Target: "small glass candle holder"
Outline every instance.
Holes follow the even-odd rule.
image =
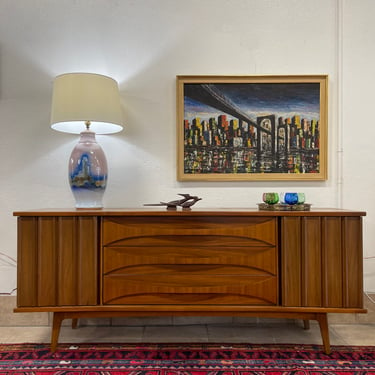
[[[278,193],[273,192],[269,192],[267,193],[263,193],[263,194],[262,198],[264,203],[273,205],[274,204],[278,203],[279,199],[279,197]]]
[[[305,194],[303,193],[298,193],[298,202],[296,203],[300,204],[304,204],[305,202]]]
[[[285,193],[283,192],[279,194],[279,198],[280,204],[285,204]]]
[[[298,203],[298,193],[293,193],[287,192],[286,194],[285,192],[284,198],[285,204],[294,205]]]

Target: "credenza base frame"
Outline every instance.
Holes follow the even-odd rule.
[[[279,318],[300,319],[304,321],[304,329],[309,329],[309,320],[316,320],[319,324],[323,344],[324,352],[329,355],[331,351],[327,315],[327,313],[291,313],[279,312],[281,313],[271,312],[273,313],[253,314],[246,314],[246,316],[254,316],[272,318]],[[97,318],[114,317],[129,316],[129,313],[123,313],[119,312],[115,313],[105,312],[53,312],[53,322],[51,338],[51,352],[55,352],[57,348],[59,335],[61,327],[62,321],[66,319],[72,319],[72,327],[73,329],[77,327],[77,320],[80,318]]]
[[[304,329],[309,329],[309,320],[316,320],[319,324],[324,351],[327,355],[331,353],[327,313],[326,309],[312,309],[307,307],[305,311],[301,311],[301,308],[286,308],[287,311],[278,311],[276,309],[269,311],[255,311],[233,312],[231,315],[229,311],[217,311],[213,314],[206,311],[182,311],[178,314],[167,311],[124,311],[120,309],[116,311],[106,309],[100,310],[96,309],[90,310],[90,308],[80,311],[76,309],[74,311],[64,308],[59,311],[52,309],[49,311],[53,313],[53,320],[51,338],[51,351],[55,352],[58,346],[58,342],[62,321],[66,319],[72,319],[72,329],[77,328],[78,319],[83,318],[107,318],[137,316],[173,316],[177,315],[192,316],[227,316],[229,315],[247,317],[256,316],[256,317],[275,318],[296,319],[304,321]],[[354,311],[345,311],[355,313],[366,313],[367,309],[350,309]],[[17,308],[14,312],[24,312],[32,310],[35,311],[35,309],[29,309]],[[338,312],[339,309],[329,309],[329,312]]]

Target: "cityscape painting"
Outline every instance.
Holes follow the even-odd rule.
[[[302,76],[177,76],[177,112],[178,158],[177,179],[183,181],[205,180],[220,181],[251,180],[327,180],[327,91],[328,77],[324,75],[304,75]]]

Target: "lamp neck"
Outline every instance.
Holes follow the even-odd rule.
[[[80,143],[96,143],[96,141],[95,132],[92,131],[88,129],[89,130],[83,131],[80,134],[79,144]]]

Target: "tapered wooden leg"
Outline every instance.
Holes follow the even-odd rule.
[[[55,352],[57,348],[59,335],[61,326],[61,324],[64,318],[64,314],[62,313],[54,312],[53,315],[53,322],[51,338],[51,352]]]
[[[317,319],[319,323],[324,349],[324,350],[326,354],[330,354],[331,350],[330,347],[329,330],[328,326],[327,313],[318,313],[317,315]]]
[[[76,329],[78,325],[78,318],[73,318],[72,321],[72,329]]]
[[[310,321],[308,320],[303,320],[304,325],[304,329],[307,330],[311,329],[310,328]]]

